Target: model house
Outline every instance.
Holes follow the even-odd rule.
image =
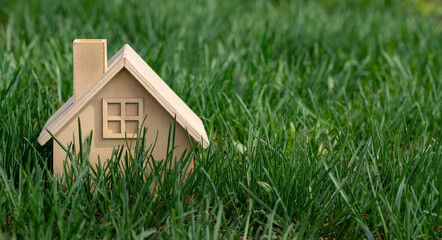
[[[126,145],[126,139],[130,142],[137,138],[137,131],[147,126],[146,147],[156,142],[152,156],[157,160],[166,158],[170,125],[176,119],[175,145],[174,156],[181,156],[184,150],[190,148],[193,141],[197,141],[205,148],[209,146],[209,141],[202,121],[146,63],[129,45],[125,45],[107,62],[106,40],[75,40],[73,44],[73,95],[47,122],[43,128],[38,139],[39,144],[43,145],[51,139],[51,134],[66,146],[73,141],[73,135],[78,147],[78,118],[80,118],[81,124],[82,141],[89,137],[91,130],[93,131],[91,142],[90,160],[93,167],[97,163],[99,155],[102,161],[110,158],[114,147]],[[53,160],[52,167],[55,174],[63,171],[63,162],[66,158],[66,152],[54,141],[53,146]]]

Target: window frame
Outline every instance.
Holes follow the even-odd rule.
[[[103,121],[102,125],[103,139],[123,139],[127,137],[129,139],[137,138],[138,136],[137,132],[133,133],[126,133],[126,121],[138,121],[137,129],[140,130],[143,119],[143,98],[102,98],[102,117]],[[138,116],[126,116],[126,104],[133,104],[138,103]],[[109,116],[108,111],[108,104],[120,104],[120,116]],[[120,133],[112,133],[108,131],[108,125],[109,121],[120,121]]]

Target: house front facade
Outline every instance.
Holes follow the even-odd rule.
[[[200,142],[205,149],[209,143],[202,121],[144,61],[130,46],[126,45],[107,62],[106,40],[75,40],[73,45],[74,67],[74,95],[48,120],[39,137],[38,141],[42,146],[51,139],[51,134],[59,141],[66,146],[74,141],[76,146],[80,144],[78,124],[78,118],[81,122],[81,139],[83,143],[93,130],[89,160],[94,167],[100,158],[102,166],[105,160],[111,158],[113,148],[126,145],[126,139],[134,146],[138,130],[147,127],[146,148],[155,145],[152,155],[155,160],[166,159],[170,125],[176,121],[174,156],[181,156],[185,149],[190,149],[192,141]],[[66,153],[60,145],[53,142],[53,161],[52,166],[54,173],[63,173],[63,163],[66,158]]]

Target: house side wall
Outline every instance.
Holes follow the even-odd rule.
[[[55,137],[66,146],[73,141],[73,136],[75,137],[77,152],[79,147],[78,136],[78,117],[80,118],[82,131],[83,143],[89,135],[92,129],[93,132],[90,155],[90,162],[94,167],[98,162],[98,155],[102,162],[111,157],[113,147],[119,145],[123,146],[127,144],[125,139],[103,139],[103,133],[102,98],[143,98],[144,115],[148,115],[143,126],[147,127],[147,133],[146,148],[153,144],[157,138],[156,144],[152,155],[156,160],[160,160],[166,157],[168,137],[170,124],[174,119],[145,89],[124,67],[118,74],[91,99],[89,103],[58,132]],[[186,130],[177,123],[176,128],[175,143],[176,149],[173,156],[179,157],[185,149],[190,149],[190,144],[188,135]],[[63,169],[63,162],[66,158],[66,152],[54,141],[53,148],[53,167],[54,173],[62,173]],[[128,142],[135,146],[135,139]]]

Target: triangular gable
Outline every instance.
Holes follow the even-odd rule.
[[[107,71],[74,103],[71,97],[46,123],[38,139],[39,144],[44,145],[51,137],[48,131],[55,135],[70,120],[115,76],[121,69],[126,68],[141,84],[162,106],[171,116],[176,117],[177,123],[187,130],[194,139],[202,144],[205,149],[209,146],[209,141],[203,124],[201,120],[175,93],[147,64],[130,46],[126,44],[109,60]]]

